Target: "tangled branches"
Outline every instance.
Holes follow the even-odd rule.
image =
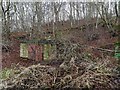
[[[46,88],[56,88],[60,89],[67,88],[85,88],[97,90],[102,89],[106,90],[111,89],[120,88],[120,79],[119,75],[116,70],[116,65],[112,65],[112,63],[108,61],[108,59],[99,60],[98,62],[92,62],[84,60],[82,62],[72,57],[70,60],[66,61],[65,61],[57,67],[40,65],[41,64],[31,66],[27,68],[26,68],[19,74],[10,80],[8,81],[4,81],[4,88],[1,90],[19,90],[17,89],[26,90],[30,90],[37,89],[42,90]]]

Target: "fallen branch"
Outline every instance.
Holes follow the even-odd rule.
[[[115,52],[115,50],[106,49],[97,47],[95,47],[87,45],[80,45],[78,46],[85,47],[90,47],[91,49],[95,49],[108,52]]]

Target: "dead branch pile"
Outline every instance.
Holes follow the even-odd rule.
[[[2,90],[33,90],[37,89],[42,90],[46,88],[56,88],[60,89],[67,88],[90,88],[96,90],[100,89],[100,88],[105,90],[117,88],[120,88],[120,75],[118,74],[117,73],[116,69],[116,65],[112,65],[112,63],[106,59],[102,60],[100,60],[97,62],[88,61],[84,60],[79,62],[79,60],[74,60],[76,59],[72,57],[70,61],[64,61],[59,67],[47,66],[42,65],[38,64],[39,65],[34,65],[24,69],[21,73],[10,79],[11,80],[4,81],[4,85]]]
[[[79,58],[90,57],[92,58],[90,59],[97,57],[98,58],[102,58],[107,56],[111,56],[112,55],[113,56],[115,51],[116,50],[112,49],[107,48],[112,45],[108,44],[108,46],[104,46],[100,47],[87,45],[78,43],[72,43],[71,41],[63,40],[62,41],[58,43],[57,48],[57,56],[58,54],[57,59],[61,59],[70,60],[70,58],[75,56]]]

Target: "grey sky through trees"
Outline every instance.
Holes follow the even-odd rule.
[[[9,0],[12,2],[42,2],[40,1],[45,2],[116,2],[120,1],[120,0]],[[2,0],[5,1],[10,1],[8,0]]]
[[[55,15],[53,11],[53,7],[51,3],[51,2],[58,1],[60,4],[58,4],[58,8],[61,3],[62,4],[60,8],[59,15],[61,20],[66,19],[64,20],[68,20],[70,17],[70,9],[72,9],[72,11],[71,15],[74,16],[74,19],[78,19],[77,13],[80,13],[79,14],[79,19],[83,18],[86,13],[88,9],[83,10],[83,5],[85,5],[84,7],[90,8],[88,7],[90,6],[84,3],[87,3],[95,1],[96,5],[97,3],[97,1],[99,2],[103,1],[105,2],[105,6],[106,8],[107,6],[109,14],[110,13],[114,13],[112,14],[115,15],[114,10],[114,4],[110,3],[113,2],[115,2],[115,0],[50,0],[49,1],[47,0],[42,0],[42,10],[43,16],[41,17],[43,17],[41,22],[43,23],[46,22],[46,23],[52,21],[52,20],[55,21],[54,16]],[[16,26],[22,27],[21,26],[22,22],[20,21],[23,20],[25,24],[23,25],[30,26],[32,25],[31,21],[32,23],[32,17],[35,13],[35,7],[34,5],[35,1],[40,2],[40,0],[19,0],[21,1],[17,0],[10,0],[11,4],[10,16],[13,22],[10,24],[13,24],[14,25],[11,30],[14,30]],[[94,14],[94,16],[98,15],[96,13],[97,11],[96,6],[93,6],[94,10],[95,10],[93,14]],[[68,3],[71,1],[72,3],[72,1],[76,2],[75,1],[77,2],[72,4],[72,8],[70,8],[70,4]],[[3,0],[3,2],[5,1],[9,1],[7,0]],[[15,13],[14,10],[17,9],[17,10]],[[23,15],[24,15],[24,17],[20,16]],[[117,2],[120,0],[116,0]],[[101,13],[101,9],[100,7],[100,11]],[[17,19],[17,23],[15,22]],[[65,2],[65,3],[62,2],[66,1]],[[6,8],[6,7],[7,6],[3,7]],[[98,16],[100,16],[99,13]],[[77,11],[78,8],[78,12]],[[16,2],[17,1],[19,2]],[[5,6],[5,3],[4,4]],[[78,7],[77,6],[78,4]]]

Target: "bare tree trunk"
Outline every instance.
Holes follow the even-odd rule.
[[[115,11],[116,10],[117,23],[117,27],[118,31],[117,29],[118,33],[118,42],[120,42],[120,2],[119,0],[118,7],[118,11],[117,9],[117,5],[116,7]]]
[[[2,1],[4,0],[1,1],[2,13],[2,18],[3,16],[2,21],[2,27],[3,25],[2,30],[3,28],[2,32],[3,38],[3,43],[5,43],[9,44],[10,38],[10,27],[9,26],[10,18],[9,13],[10,15],[9,11],[10,7],[10,2],[6,2],[6,3],[6,5],[7,9],[5,11],[5,6],[2,5],[5,3],[5,2]]]
[[[106,15],[107,11],[106,13],[104,6],[104,4],[103,2],[101,6],[102,10],[102,14],[101,11],[98,9],[100,9],[96,4],[96,7],[98,12],[101,18],[106,25],[109,30],[109,31],[113,31],[114,33],[114,31],[113,27],[108,23],[110,23],[108,19],[107,18],[107,13]]]
[[[95,14],[97,20],[96,21],[96,26],[94,27],[98,28],[98,23],[99,17],[98,16],[99,14],[97,10],[94,12],[96,12],[96,16]]]
[[[41,24],[43,23],[41,23],[42,19],[42,15],[43,17],[42,12],[42,2],[37,3],[39,2],[35,2],[36,8],[37,21],[37,27],[35,32],[37,32],[35,34],[37,39],[38,37],[38,40],[40,36],[39,35],[42,35]],[[41,34],[39,34],[40,32]],[[42,37],[43,36],[41,36],[41,37]]]
[[[72,6],[72,2],[68,3],[70,4],[70,13],[69,17],[70,21],[70,25],[72,28],[73,24],[73,15],[72,14],[73,10]]]
[[[80,3],[78,2],[77,1],[76,6],[77,10],[76,8],[77,14],[77,22],[78,20],[77,24],[79,25],[80,21],[79,23],[80,14],[79,11],[79,7]]]

